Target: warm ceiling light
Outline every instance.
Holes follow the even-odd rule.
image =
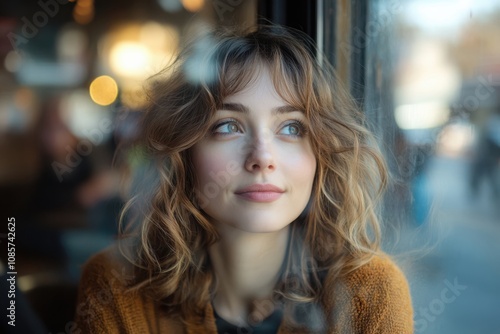
[[[149,50],[143,45],[139,43],[130,41],[116,43],[111,49],[110,54],[110,64],[113,71],[121,76],[141,79],[148,76],[148,71],[150,64],[151,55]]]

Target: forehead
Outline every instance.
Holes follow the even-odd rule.
[[[237,78],[237,80],[226,80],[226,82],[231,81],[235,83],[233,89],[222,89],[227,92],[222,98],[222,103],[232,103],[236,102],[240,103],[257,104],[272,104],[273,107],[288,105],[294,106],[297,109],[303,109],[298,106],[303,104],[296,100],[298,95],[295,91],[298,87],[287,80],[286,76],[277,69],[260,61],[257,65],[247,69],[230,69],[229,77]]]
[[[278,93],[271,78],[271,74],[269,73],[269,69],[261,66],[253,70],[244,86],[240,87],[240,89],[225,97],[223,102],[233,102],[237,100],[249,100],[263,98],[272,98],[278,100],[283,100]]]

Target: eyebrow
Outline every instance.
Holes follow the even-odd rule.
[[[220,110],[235,111],[233,112],[249,113],[249,109],[245,106],[239,103],[223,103],[222,108],[221,106]],[[286,106],[282,106],[274,108],[271,111],[273,115],[278,114],[282,114],[290,112],[295,112],[299,111],[299,112],[303,113],[303,111],[289,105],[284,105]]]

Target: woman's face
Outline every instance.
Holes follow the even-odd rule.
[[[199,205],[212,219],[216,227],[228,226],[249,232],[268,232],[277,231],[285,227],[298,217],[306,206],[310,197],[316,168],[316,162],[307,133],[307,120],[304,113],[289,106],[276,92],[267,68],[261,67],[256,73],[255,80],[244,90],[225,99],[223,108],[217,111],[207,136],[193,147],[192,156],[197,184],[196,190]]]

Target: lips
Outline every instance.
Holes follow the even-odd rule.
[[[281,197],[282,193],[284,193],[284,190],[274,185],[270,184],[255,184],[238,190],[234,193],[242,198],[248,200],[256,202],[271,202],[276,200]]]

